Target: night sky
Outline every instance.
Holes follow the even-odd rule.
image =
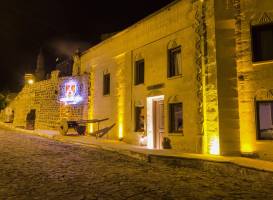
[[[80,0],[76,1],[62,0],[10,0],[1,2],[0,9],[0,66],[1,70],[0,77],[0,91],[19,91],[22,86],[24,73],[31,73],[35,71],[36,61],[40,48],[42,48],[46,59],[46,70],[49,72],[55,68],[55,61],[56,57],[64,57],[69,55],[77,48],[85,49],[99,42],[101,34],[116,32],[125,28],[173,1],[174,0],[140,0],[134,1],[114,0],[90,0],[86,1]]]

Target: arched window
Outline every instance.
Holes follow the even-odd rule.
[[[181,75],[182,73],[182,61],[181,50],[181,46],[176,43],[176,41],[170,41],[168,45],[168,77],[172,77]]]

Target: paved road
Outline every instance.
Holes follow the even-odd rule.
[[[225,199],[273,199],[273,180],[262,181],[254,177],[233,177],[222,174],[202,171],[196,169],[184,168],[176,168],[148,163],[114,153],[91,148],[57,142],[43,138],[0,130],[0,199],[52,199],[56,200],[61,199],[69,200],[98,199],[115,199],[119,200],[126,199],[158,199],[170,200],[173,199],[187,199],[191,200],[198,199],[220,200]]]

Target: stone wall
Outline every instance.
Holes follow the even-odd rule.
[[[191,0],[185,0],[181,1],[177,1],[144,19],[132,26],[114,36],[91,48],[81,56],[81,72],[87,72],[91,73],[91,101],[90,114],[91,118],[111,118],[107,123],[110,125],[116,123],[115,128],[108,133],[105,137],[115,139],[122,138],[127,142],[134,144],[139,144],[140,133],[135,132],[135,106],[144,105],[145,119],[147,118],[147,98],[153,96],[164,95],[164,123],[165,128],[164,136],[170,138],[174,149],[180,149],[186,152],[201,152],[200,143],[200,126],[198,110],[198,104],[196,92],[197,85],[196,74],[197,72],[195,58],[195,47],[196,37],[194,19],[196,12],[194,5]],[[169,133],[169,103],[183,102],[183,110],[184,129],[183,134]],[[168,54],[167,56],[168,49],[176,45],[182,47],[182,75],[174,78],[167,78]],[[144,84],[134,86],[134,62],[141,58],[145,59],[145,79]],[[102,92],[103,88],[103,73],[111,73],[111,86],[110,95],[103,96]],[[159,85],[163,87],[156,89],[149,89],[149,86]],[[147,120],[145,125],[147,128]]]
[[[252,62],[251,27],[252,25],[256,25],[273,22],[273,7],[272,0],[239,0],[238,14],[236,20],[236,42],[237,46],[236,50],[237,64],[237,73],[239,97],[240,130],[241,142],[241,151],[247,153],[257,153],[261,158],[273,160],[273,148],[272,150],[273,141],[258,140],[257,138],[256,101],[261,100],[273,100],[272,96],[267,94],[273,87],[273,61],[263,62]]]
[[[25,85],[21,92],[18,95],[9,105],[14,111],[14,120],[13,125],[20,127],[26,127],[26,118],[31,109],[35,109],[36,111],[35,129],[58,129],[60,119],[65,118],[69,120],[75,120],[84,118],[87,119],[88,107],[88,94],[89,80],[88,75],[86,75],[71,77],[58,78],[58,71],[53,71],[50,79],[42,81],[29,85],[30,84]],[[63,91],[64,83],[72,79],[72,80],[79,82],[80,88],[80,92],[83,98],[83,101],[76,105],[66,105],[62,102],[60,100]]]
[[[174,148],[183,150],[187,152],[201,152],[200,147],[203,146],[202,153],[229,155],[238,155],[247,148],[251,151],[263,151],[267,152],[271,142],[256,142],[256,129],[254,100],[256,92],[263,88],[270,89],[273,81],[270,76],[272,69],[271,63],[251,63],[250,23],[260,21],[269,20],[272,15],[272,5],[269,0],[253,0],[231,0],[223,1],[209,0],[203,1],[193,0],[175,1],[175,2],[119,33],[86,51],[81,57],[81,72],[90,72],[92,89],[90,116],[97,118],[106,117],[110,118],[109,124],[114,123],[118,125],[106,136],[114,139],[121,138],[130,143],[138,144],[139,138],[139,133],[134,132],[134,109],[136,105],[144,106],[147,130],[147,98],[153,96],[164,95],[165,131],[163,135],[170,138]],[[169,122],[168,117],[168,104],[174,101],[183,102],[184,134],[173,134],[168,131]],[[167,78],[167,67],[168,63],[167,50],[169,46],[182,45],[182,76],[171,79]],[[140,58],[145,60],[145,83],[137,86],[134,85],[134,62]],[[111,73],[111,94],[107,96],[102,96],[102,78],[104,73]],[[158,85],[162,85],[160,89],[148,90],[149,86]],[[244,81],[237,80],[239,76],[244,77]]]
[[[240,155],[240,139],[239,116],[238,100],[237,79],[236,53],[235,26],[235,5],[226,3],[223,3],[219,1],[215,1],[215,34],[216,52],[217,74],[218,105],[219,115],[219,139],[220,149],[221,155]]]

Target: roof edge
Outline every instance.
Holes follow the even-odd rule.
[[[112,36],[103,41],[100,42],[92,47],[91,47],[85,51],[83,51],[81,55],[87,54],[91,49],[97,48],[102,45],[108,42],[113,39],[123,35],[133,29],[137,26],[142,23],[159,14],[165,10],[168,9],[174,5],[181,1],[182,0],[174,0],[174,1],[170,3],[156,11],[152,13],[140,20],[124,29],[118,32]]]

